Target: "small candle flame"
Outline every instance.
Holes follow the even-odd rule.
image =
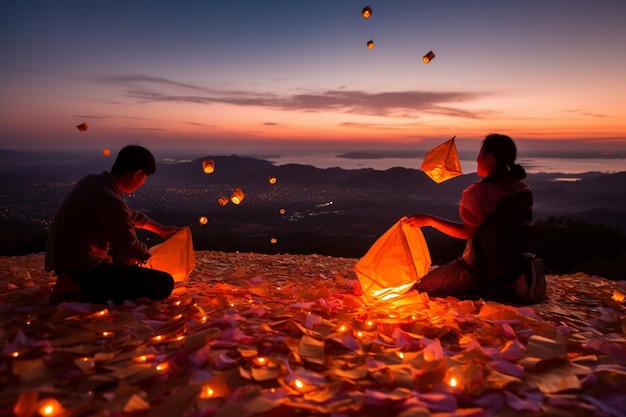
[[[258,366],[263,366],[267,365],[268,361],[268,358],[263,356],[258,356],[253,359],[253,363]]]
[[[201,398],[211,398],[214,396],[215,392],[212,387],[207,385],[202,388],[200,395]]]

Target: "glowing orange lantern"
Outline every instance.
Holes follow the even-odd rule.
[[[367,48],[369,49],[373,49],[375,45],[373,40],[369,40],[367,43]]]
[[[454,141],[456,136],[453,137],[453,138],[434,148],[427,153],[421,166],[421,169],[435,182],[440,183],[449,179],[453,178],[462,174],[460,163],[456,146]]]
[[[108,157],[111,155],[111,150],[106,148],[102,150],[102,152],[103,156]]]
[[[616,301],[621,302],[625,300],[626,296],[624,293],[617,289],[614,290],[613,299]]]
[[[277,239],[272,237],[270,240],[271,245],[272,244],[276,244],[277,243]]]
[[[362,17],[366,19],[369,19],[372,15],[372,11],[371,7],[367,6],[362,9]]]
[[[429,51],[426,55],[424,55],[422,59],[424,63],[428,64],[431,61],[435,58],[435,55],[433,51]]]
[[[211,159],[207,159],[202,161],[202,165],[203,171],[205,174],[210,174],[214,172],[214,161]]]
[[[191,230],[188,226],[183,228],[163,242],[152,246],[149,251],[151,255],[145,266],[150,268],[167,272],[173,277],[176,282],[185,280],[191,272],[196,267],[195,254],[192,239]]]
[[[232,203],[237,205],[241,203],[243,200],[245,196],[244,192],[239,188],[235,188],[232,194],[230,199]]]
[[[275,184],[277,182],[277,178],[273,176],[271,176],[268,178],[268,182],[271,184]]]
[[[279,211],[280,214],[283,215],[287,212],[286,211],[284,208],[281,208]]]
[[[228,197],[224,196],[222,196],[218,198],[218,204],[223,207],[224,206],[230,201]]]
[[[82,132],[86,131],[88,130],[88,126],[86,122],[85,122],[76,126],[79,131]]]
[[[427,273],[431,263],[430,253],[422,233],[420,229],[412,227],[405,222],[405,216],[390,228],[380,237],[376,241],[354,267],[354,269],[364,294],[384,300],[393,298],[411,289],[416,282]]]
[[[209,219],[205,216],[200,216],[199,219],[199,223],[203,225],[206,224],[207,224],[208,220]]]

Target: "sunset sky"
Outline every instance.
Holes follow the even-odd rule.
[[[254,152],[260,149],[310,149],[345,150],[426,148],[456,135],[459,149],[474,146],[487,132],[507,133],[528,149],[583,149],[593,152],[626,150],[626,0],[443,1],[439,0],[330,0],[116,1],[48,1],[3,1],[0,7],[0,147],[6,149],[55,150],[114,148],[135,142],[154,149],[191,148],[215,152]],[[437,56],[427,65],[420,59],[431,49]],[[370,20],[360,16],[364,6],[374,9]],[[86,121],[90,128],[80,133],[75,125]],[[370,39],[376,44],[372,50],[365,46]]]

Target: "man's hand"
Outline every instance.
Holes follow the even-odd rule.
[[[161,237],[166,240],[170,237],[177,233],[178,231],[182,230],[182,227],[174,226],[162,226],[158,232]]]

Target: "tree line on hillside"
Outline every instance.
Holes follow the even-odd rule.
[[[546,221],[535,221],[534,235],[537,254],[543,259],[547,274],[569,274],[579,272],[583,272],[590,275],[595,275],[614,280],[626,280],[626,234],[620,231],[601,224],[596,224],[564,217],[549,217]]]

